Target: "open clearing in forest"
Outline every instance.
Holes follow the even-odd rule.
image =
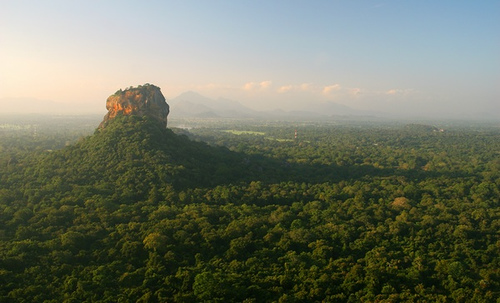
[[[256,135],[264,136],[266,134],[263,132],[254,131],[250,131],[232,130],[223,130],[223,132],[225,132],[237,135],[241,135],[245,134]]]
[[[265,136],[265,132],[252,131],[238,130],[223,130],[223,132],[230,133],[236,135],[248,135]],[[291,142],[295,141],[293,139],[289,139],[277,138],[266,136],[265,139],[278,141],[279,142]]]

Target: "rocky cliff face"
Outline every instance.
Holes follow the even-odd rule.
[[[108,121],[119,115],[128,115],[149,116],[160,122],[163,127],[167,127],[167,117],[169,113],[169,106],[161,92],[159,87],[147,84],[133,88],[129,88],[122,91],[121,89],[107,99],[106,106],[108,112],[99,126],[99,128],[104,128]]]

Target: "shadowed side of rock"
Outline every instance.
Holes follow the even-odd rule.
[[[108,112],[99,126],[99,129],[106,127],[107,122],[119,115],[127,115],[148,116],[153,118],[159,122],[165,129],[167,125],[167,117],[169,113],[169,107],[159,87],[150,84],[146,84],[133,88],[129,88],[125,90],[121,90],[121,89],[107,99],[106,106]]]

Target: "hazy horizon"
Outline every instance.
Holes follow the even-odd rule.
[[[435,2],[361,1],[357,2],[317,1],[313,2],[283,1],[230,2],[226,1],[151,1],[145,2],[123,1],[5,1],[0,3],[0,101],[17,100],[36,107],[37,101],[53,106],[68,107],[82,113],[105,113],[105,100],[117,90],[148,83],[159,86],[168,101],[187,91],[193,91],[212,99],[224,98],[236,101],[253,110],[299,110],[307,106],[331,102],[359,110],[406,116],[457,118],[500,118],[500,39],[498,35],[500,6],[499,1],[466,2],[444,1]],[[0,113],[8,113],[9,106],[1,106]],[[51,108],[41,108],[46,112],[51,112]]]

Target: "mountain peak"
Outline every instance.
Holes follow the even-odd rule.
[[[109,97],[106,102],[106,107],[108,112],[99,126],[100,129],[105,128],[108,122],[118,116],[125,116],[129,115],[142,116],[148,116],[153,118],[160,123],[163,127],[167,127],[167,117],[170,111],[169,105],[166,103],[165,98],[161,92],[159,87],[150,84],[147,84],[136,87],[130,87],[124,90],[119,90]]]

